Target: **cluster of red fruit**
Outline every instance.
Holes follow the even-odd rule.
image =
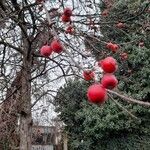
[[[126,27],[124,23],[120,22],[119,21],[116,25],[117,28],[121,29]],[[108,9],[106,9],[100,14],[104,17],[106,17],[110,14],[109,13]]]
[[[43,47],[40,49],[40,52],[41,56],[48,57],[53,53],[51,52],[60,53],[63,51],[63,47],[60,41],[56,39],[55,39],[51,42],[50,46],[48,45],[41,46]]]
[[[111,42],[109,42],[106,44],[106,48],[110,50],[114,53],[115,53],[119,50],[119,46],[118,45]],[[121,53],[120,56],[122,60],[126,60],[128,58],[128,54],[125,52],[123,53]]]
[[[71,26],[68,26],[65,32],[67,34],[73,34],[74,33],[74,29],[73,26],[69,25]]]
[[[63,12],[62,16],[61,20],[62,18],[62,22],[66,23],[67,22],[71,22],[72,11],[73,10],[69,8],[65,8]],[[66,30],[65,33],[68,34],[73,34],[74,33],[74,29],[73,26],[69,25]]]
[[[63,12],[62,16],[61,20],[62,18],[62,21],[66,23],[66,22],[70,22],[71,21],[72,11],[70,8],[65,8]]]
[[[112,57],[108,57],[104,59],[99,62],[98,65],[103,69],[104,73],[103,77],[102,78],[100,83],[95,83],[88,88],[87,95],[89,101],[93,103],[100,104],[104,103],[106,101],[107,97],[107,90],[105,89],[112,89],[116,87],[118,83],[118,81],[113,73],[117,70],[118,66],[116,60]],[[94,79],[94,72],[92,71],[88,71],[83,72],[84,79],[89,81],[90,80]]]
[[[116,44],[112,44],[114,43],[110,42],[106,44],[106,48],[111,50],[113,52],[117,52],[119,48],[120,47]]]
[[[40,54],[45,57],[48,57],[53,53],[51,52],[60,53],[63,51],[63,47],[61,43],[58,39],[54,39],[51,43],[50,46],[48,45],[41,46],[43,47],[40,49]],[[70,8],[65,8],[62,15],[62,21],[65,22],[69,22],[71,21],[72,11]],[[73,27],[71,25],[66,29],[66,33],[72,34],[74,31]]]

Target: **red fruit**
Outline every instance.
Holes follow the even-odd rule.
[[[37,3],[41,3],[46,1],[45,0],[36,0]]]
[[[112,53],[113,52],[116,52],[119,48],[120,47],[116,44],[113,44],[111,48]]]
[[[106,58],[103,60],[102,60],[98,63],[100,67],[104,70],[104,72],[108,73],[112,73],[116,71],[118,67],[116,60],[112,57],[108,57]]]
[[[124,52],[125,53],[120,54],[122,60],[126,60],[128,58],[128,54]]]
[[[86,81],[90,81],[90,80],[94,79],[95,75],[93,71],[84,71],[83,74],[84,78]]]
[[[68,34],[73,34],[74,30],[72,26],[70,26],[66,29],[65,33],[67,34],[70,33]]]
[[[144,47],[144,42],[140,42],[139,45],[139,47]]]
[[[107,97],[107,92],[105,88],[101,86],[103,85],[100,84],[94,84],[92,85],[88,88],[87,95],[89,101],[93,103],[100,104],[104,103],[106,101]]]
[[[110,42],[106,44],[106,48],[111,50],[112,52],[116,52],[119,48],[120,47],[116,44],[114,44]]]
[[[119,28],[120,28],[120,29],[125,27],[124,23],[121,22],[115,25],[117,26],[115,27]]]
[[[105,9],[102,13],[101,15],[106,17],[106,15],[107,17],[109,13],[107,9]]]
[[[113,45],[114,44],[110,42],[106,44],[106,48],[109,49],[111,49]]]
[[[62,15],[62,21],[65,22],[70,22],[71,20],[70,16]]]
[[[101,80],[101,84],[102,84],[104,88],[111,89],[115,88],[117,86],[118,82],[118,81],[114,75],[110,74],[105,74]]]
[[[47,45],[43,46],[42,47],[40,50],[40,54],[45,57],[47,57],[51,55],[52,51],[53,51],[51,47]]]
[[[61,42],[57,40],[53,40],[51,44],[51,48],[52,48],[54,52],[59,53],[61,53],[63,51],[63,47],[61,43],[59,43]]]
[[[63,13],[64,15],[69,17],[72,16],[72,10],[69,8],[65,8]]]

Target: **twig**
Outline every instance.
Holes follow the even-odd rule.
[[[9,98],[15,94],[21,87],[20,85],[19,87],[14,89],[6,98],[5,100],[0,103],[0,105],[6,101],[10,99]]]
[[[124,111],[127,113],[129,114],[127,115],[129,115],[133,118],[137,120],[139,120],[139,119],[125,108],[118,102],[109,94],[109,96],[113,102],[117,105]]]
[[[134,103],[148,107],[150,107],[150,103],[148,102],[146,102],[138,100],[128,97],[124,96],[125,95],[120,94],[117,92],[110,90],[106,90],[110,93],[116,95],[121,98],[122,98],[122,100],[132,103]]]

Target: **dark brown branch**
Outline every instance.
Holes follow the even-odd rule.
[[[6,12],[6,9],[3,3],[3,0],[0,0],[0,6],[4,12],[5,10]]]
[[[19,3],[18,5],[17,0],[11,0],[11,2],[16,11],[19,11],[20,10]]]
[[[22,49],[19,48],[14,46],[11,44],[4,41],[0,41],[0,45],[3,45],[11,48],[21,53],[22,55],[24,53]]]

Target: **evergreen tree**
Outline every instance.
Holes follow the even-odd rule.
[[[69,81],[64,87],[60,89],[55,99],[56,111],[60,113],[60,117],[66,125],[66,130],[70,136],[70,141],[71,149],[80,150],[80,149],[91,150],[107,149],[110,150],[120,149],[141,150],[141,149],[146,150],[150,149],[150,127],[149,129],[150,122],[149,118],[150,114],[149,109],[138,105],[121,102],[122,106],[134,114],[135,114],[138,119],[131,118],[128,113],[126,113],[121,109],[110,99],[101,107],[87,103],[86,91],[89,84],[84,82],[76,81]],[[100,24],[103,36],[100,40],[101,42],[91,39],[95,45],[96,49],[92,46],[85,42],[86,45],[92,52],[97,61],[110,55],[116,58],[119,64],[119,68],[116,75],[119,80],[118,90],[119,90],[137,99],[150,102],[150,71],[149,67],[150,61],[150,53],[149,49],[150,47],[149,8],[150,3],[147,1],[138,0],[140,1],[127,0],[129,1],[115,0],[117,1],[104,1],[101,5],[102,12],[107,12],[108,14],[102,16]],[[107,42],[117,43],[121,48],[115,53],[105,48]],[[118,27],[118,23],[123,23],[123,27]],[[120,99],[114,96],[114,98],[117,102]],[[124,52],[128,58],[123,57]]]

